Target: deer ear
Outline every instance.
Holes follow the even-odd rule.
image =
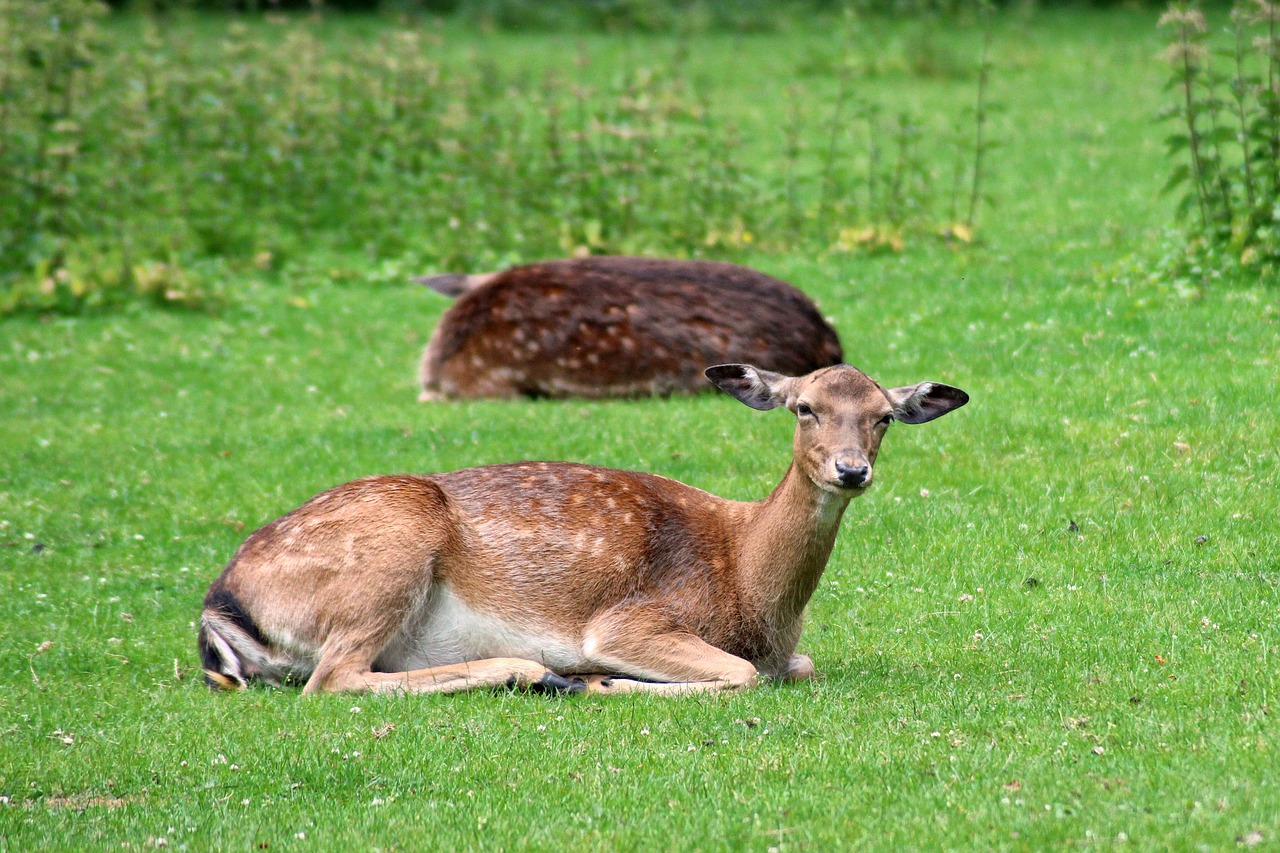
[[[748,406],[760,410],[769,410],[786,404],[788,392],[793,378],[743,364],[714,365],[705,370],[706,377],[718,387]]]
[[[886,392],[893,406],[893,416],[895,420],[908,424],[920,424],[933,420],[966,404],[970,397],[961,389],[938,383],[924,382],[917,385],[892,389]]]
[[[455,298],[460,296],[467,292],[467,275],[447,273],[434,275],[415,277],[410,279],[413,283],[425,286],[445,296]]]

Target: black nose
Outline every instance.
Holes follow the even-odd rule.
[[[861,465],[856,467],[848,466],[840,462],[836,462],[836,469],[837,473],[842,485],[849,487],[855,487],[863,485],[868,480],[870,472],[869,466],[865,465]]]

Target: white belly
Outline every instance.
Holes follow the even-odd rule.
[[[378,658],[374,668],[383,671],[396,672],[498,657],[512,657],[535,661],[557,672],[568,672],[580,669],[588,664],[580,641],[526,625],[520,625],[474,610],[456,596],[445,583],[432,586],[428,602]]]

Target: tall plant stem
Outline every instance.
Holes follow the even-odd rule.
[[[896,132],[896,157],[890,180],[887,205],[888,217],[891,224],[900,226],[905,219],[904,204],[905,198],[904,183],[910,158],[910,140],[911,128],[906,114],[900,112]]]
[[[867,185],[867,219],[877,218],[882,211],[878,211],[877,192],[879,183],[877,177],[880,166],[880,147],[878,141],[879,124],[878,119],[878,110],[872,106],[867,108],[867,144],[868,148]]]
[[[5,50],[10,45],[16,46],[18,39],[9,35],[11,30],[16,32],[20,25],[17,19],[17,5],[0,0],[0,37],[0,94],[4,95],[0,100],[0,164],[3,164],[9,137],[9,126],[11,103],[14,99],[7,94],[16,77],[16,50]],[[0,170],[0,179],[4,179],[4,172]]]
[[[1280,195],[1280,86],[1277,79],[1280,62],[1280,39],[1277,32],[1277,12],[1274,6],[1267,4],[1262,4],[1268,23],[1267,47],[1268,61],[1268,88],[1269,98],[1267,107],[1271,173],[1272,183],[1270,195],[1274,198]]]
[[[834,107],[829,130],[827,145],[822,164],[822,176],[818,206],[818,217],[820,221],[826,220],[831,197],[834,193],[835,183],[834,172],[837,146],[843,125],[845,108],[850,96],[851,82],[851,72],[846,62],[841,73],[836,102]]]
[[[1220,224],[1229,229],[1234,221],[1234,205],[1232,201],[1230,181],[1225,167],[1219,135],[1218,113],[1221,102],[1214,97],[1214,93],[1209,91],[1209,103],[1206,110],[1210,125],[1210,144],[1215,173],[1212,177],[1211,184],[1215,184],[1220,200]]]
[[[1233,13],[1233,22],[1235,37],[1235,49],[1234,56],[1236,68],[1236,76],[1231,86],[1236,105],[1245,182],[1245,192],[1250,218],[1256,209],[1255,180],[1252,167],[1249,139],[1249,131],[1245,106],[1246,85],[1244,71],[1245,40],[1246,36],[1242,17]]]
[[[788,235],[792,238],[797,237],[803,218],[799,205],[797,186],[797,173],[799,157],[801,152],[801,134],[802,118],[800,112],[800,99],[792,89],[787,122],[784,128],[784,190],[786,202]]]
[[[955,153],[949,197],[949,205],[947,219],[948,223],[956,223],[965,174],[965,151],[963,130],[957,128],[955,138]]]
[[[978,204],[981,196],[982,169],[985,150],[985,140],[984,136],[987,113],[987,89],[990,69],[989,52],[991,37],[991,27],[989,21],[984,30],[979,73],[977,98],[975,112],[974,163],[966,224],[972,227],[975,223]]]
[[[1197,126],[1197,114],[1193,85],[1197,69],[1192,61],[1192,47],[1189,35],[1189,25],[1183,21],[1179,35],[1183,68],[1182,79],[1184,99],[1184,118],[1187,125],[1189,145],[1192,160],[1193,178],[1196,189],[1202,224],[1205,229],[1210,227],[1208,207],[1208,192],[1205,187],[1204,167],[1201,158],[1201,141]]]

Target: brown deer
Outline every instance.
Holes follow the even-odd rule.
[[[251,535],[209,590],[202,612],[199,645],[207,679],[215,687],[238,688],[250,681],[306,680],[305,691],[444,692],[503,685],[544,690],[687,692],[753,686],[760,676],[799,681],[815,674],[810,658],[796,654],[804,609],[825,569],[845,506],[869,487],[880,442],[891,422],[922,424],[966,404],[968,396],[957,388],[929,382],[887,391],[853,366],[839,365],[794,378],[745,365],[720,365],[706,370],[709,380],[748,406],[761,410],[784,406],[797,415],[793,463],[773,493],[760,502],[734,502],[656,475],[556,462],[529,462],[485,466],[432,475],[369,477],[330,489]]]
[[[446,295],[460,297],[442,316],[424,352],[420,368],[421,400],[481,397],[627,397],[696,392],[707,388],[701,372],[710,365],[741,361],[794,376],[843,361],[839,339],[809,299],[792,285],[745,267],[727,263],[629,257],[592,257],[537,263],[483,275],[441,275],[414,279]]]

